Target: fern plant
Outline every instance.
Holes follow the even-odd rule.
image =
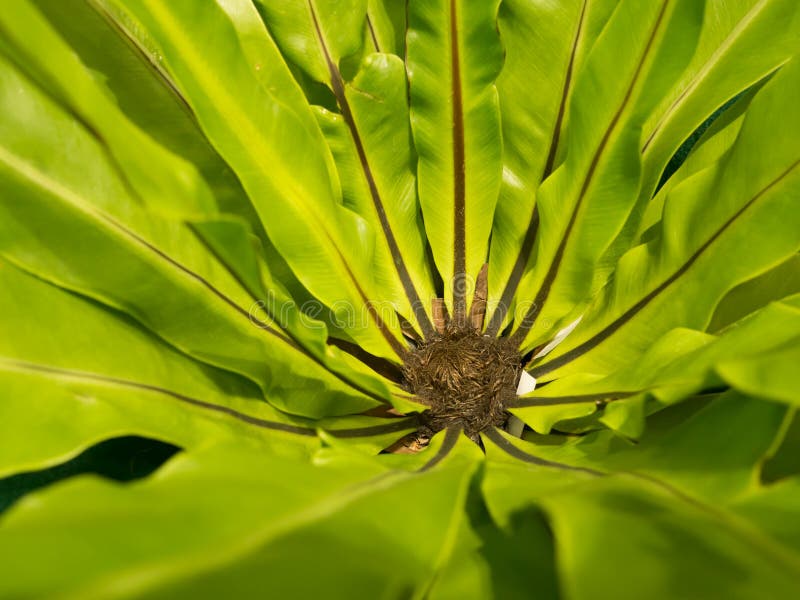
[[[800,596],[800,385],[800,103],[800,12],[795,0],[186,0],[8,0],[0,13],[0,479],[0,489],[60,467],[114,439],[138,435],[179,452],[151,476],[127,483],[87,473],[24,495],[0,516],[0,598],[230,597],[456,598],[770,598]]]

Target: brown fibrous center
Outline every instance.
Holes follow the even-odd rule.
[[[470,437],[491,426],[500,426],[509,418],[505,408],[516,396],[516,388],[521,368],[520,359],[515,347],[505,339],[486,336],[469,327],[458,328],[450,325],[444,332],[423,343],[406,357],[403,369],[406,387],[422,403],[430,407],[422,414],[422,421],[433,433],[449,427],[460,427]]]

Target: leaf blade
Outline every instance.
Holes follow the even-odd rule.
[[[421,207],[434,258],[445,285],[445,298],[456,321],[466,321],[468,287],[475,279],[486,258],[487,245],[501,177],[501,141],[497,92],[493,82],[500,70],[501,50],[495,27],[498,2],[472,3],[457,0],[438,0],[434,2],[413,1],[409,5],[409,27],[407,35],[407,66],[411,103],[411,125],[418,156],[418,182]]]

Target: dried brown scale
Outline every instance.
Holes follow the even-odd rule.
[[[458,327],[451,322],[442,334],[438,334],[406,355],[403,370],[406,388],[422,403],[430,407],[422,416],[422,422],[434,433],[449,427],[458,427],[471,437],[488,427],[501,425],[509,418],[505,408],[516,396],[516,386],[521,369],[520,360],[515,347],[506,340],[482,335],[472,327]]]

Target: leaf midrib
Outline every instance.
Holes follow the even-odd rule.
[[[457,0],[449,0],[449,28],[450,50],[452,114],[452,151],[454,216],[454,269],[452,285],[453,293],[454,320],[457,324],[466,325],[466,174],[464,128],[463,97],[460,57]]]
[[[96,0],[84,0],[93,11],[112,29],[131,51],[131,54],[138,58],[141,63],[150,71],[170,94],[199,131],[199,124],[191,106],[169,74],[157,61],[153,59],[151,51],[122,23],[117,20],[106,8],[103,3]],[[206,140],[205,136],[201,135],[202,139]]]

